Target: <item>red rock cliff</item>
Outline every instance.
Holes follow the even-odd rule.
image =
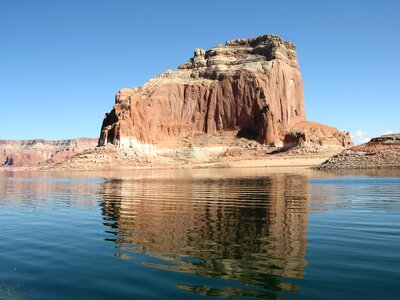
[[[292,125],[305,120],[305,111],[302,81],[294,45],[274,35],[264,35],[256,38],[234,40],[206,51],[202,49],[195,49],[194,55],[186,64],[180,65],[176,71],[168,70],[152,79],[139,88],[121,90],[117,93],[114,106],[111,112],[107,114],[103,122],[99,142],[99,146],[109,143],[126,148],[130,147],[147,151],[151,150],[154,141],[179,136],[201,133],[217,134],[226,131],[242,131],[255,136],[258,142],[268,144],[283,140],[286,131]]]

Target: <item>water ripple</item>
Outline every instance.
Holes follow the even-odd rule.
[[[0,177],[0,299],[123,299],[127,298],[148,299],[182,299],[216,297],[277,299],[304,298],[352,298],[362,294],[365,299],[379,297],[393,298],[399,277],[400,219],[400,181],[398,177],[347,176],[286,173],[263,174],[259,169],[241,177],[219,170],[217,176],[200,176],[204,171],[186,171],[159,179],[151,172],[127,178],[71,178],[46,176],[34,177]]]

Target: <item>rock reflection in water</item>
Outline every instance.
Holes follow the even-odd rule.
[[[154,267],[208,277],[239,281],[240,283],[254,285],[272,291],[296,291],[296,286],[285,278],[300,278],[304,276],[307,220],[308,216],[309,180],[305,175],[281,174],[257,178],[230,179],[164,180],[109,180],[104,183],[104,195],[103,212],[109,232],[116,235],[111,241],[116,242],[117,254],[124,258],[134,257],[136,253],[145,253],[161,259],[165,263],[147,264]],[[179,285],[180,288],[201,294],[226,296],[230,294],[256,296],[270,296],[267,292],[230,287],[222,290],[208,287]]]

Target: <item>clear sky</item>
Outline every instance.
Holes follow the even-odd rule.
[[[351,132],[355,137],[356,142],[389,131],[400,132],[400,0],[362,0],[224,1],[188,1],[70,0],[0,0],[0,139],[30,139],[37,138],[58,139],[98,136],[104,114],[111,110],[116,92],[121,88],[138,86],[168,68],[174,69],[192,56],[194,47],[207,49],[231,39],[253,37],[268,33],[276,34],[295,43],[304,82],[307,118]]]

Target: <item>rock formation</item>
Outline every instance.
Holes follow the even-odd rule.
[[[256,38],[233,40],[209,50],[195,49],[193,57],[185,64],[180,65],[177,71],[168,70],[164,73],[150,80],[141,87],[132,89],[123,89],[117,93],[113,110],[107,114],[102,125],[99,145],[110,143],[125,148],[151,151],[153,142],[167,138],[201,133],[216,134],[226,131],[237,131],[254,136],[257,141],[263,144],[270,144],[282,140],[288,126],[306,120],[302,81],[294,45],[274,35],[265,35]]]
[[[304,121],[295,124],[289,128],[287,132],[284,137],[283,146],[284,149],[289,149],[293,147],[302,146],[318,146],[326,148],[340,148],[352,146],[351,138],[349,133],[340,131],[333,127],[310,121]]]
[[[83,138],[78,139],[60,140],[51,141],[42,139],[30,140],[0,140],[0,166],[30,167],[54,163],[60,163],[85,150],[86,149],[95,147],[97,143],[97,139]]]
[[[306,121],[302,78],[297,59],[295,45],[275,35],[264,35],[256,38],[232,40],[208,50],[194,49],[194,55],[187,63],[180,65],[176,71],[168,70],[137,88],[124,88],[117,93],[112,111],[105,116],[98,141],[94,142],[89,139],[54,141],[35,140],[29,141],[0,141],[0,164],[8,166],[32,166],[69,161],[61,168],[111,168],[136,163],[164,163],[170,165],[176,165],[192,162],[218,161],[222,157],[262,156],[296,147],[302,151],[304,147],[324,147],[340,149],[352,144],[348,133],[341,132],[333,127]],[[83,151],[96,145],[105,147],[98,147],[92,150]]]

